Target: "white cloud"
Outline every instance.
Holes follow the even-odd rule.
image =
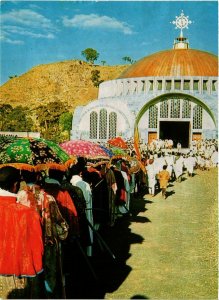
[[[35,4],[31,4],[29,5],[30,9],[37,9],[41,10],[43,9],[39,6]]]
[[[13,23],[36,28],[44,28],[52,30],[53,28],[54,30],[53,25],[51,21],[40,14],[32,10],[28,9],[22,9],[18,10],[13,10],[7,13],[1,15],[1,22],[4,23]]]
[[[54,34],[52,33],[36,33],[32,31],[28,30],[18,26],[3,26],[3,29],[9,34],[17,34],[21,35],[30,36],[34,38],[42,38],[51,39],[55,38]]]
[[[53,39],[55,38],[54,32],[58,30],[56,28],[49,19],[46,18],[42,15],[30,9],[23,9],[15,10],[15,9],[7,13],[1,15],[1,33],[2,37],[1,40],[8,43],[15,44],[23,44],[24,42],[17,39],[17,35],[22,36],[28,36],[32,38],[36,38]],[[2,34],[4,30],[4,35]]]
[[[24,42],[20,40],[13,40],[8,37],[6,36],[8,35],[3,35],[2,32],[0,38],[1,42],[4,42],[17,45],[20,44],[24,44]]]
[[[91,14],[87,15],[83,14],[79,14],[72,17],[74,18],[63,17],[63,25],[67,27],[71,27],[88,28],[106,28],[120,31],[124,33],[125,34],[132,34],[134,33],[130,25],[124,22],[122,22],[114,18],[113,18],[106,16],[102,16],[95,14]]]

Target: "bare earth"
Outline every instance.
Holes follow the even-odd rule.
[[[107,279],[109,285],[109,281],[118,279],[115,285],[105,289],[104,299],[132,299],[136,298],[147,299],[218,299],[217,235],[218,231],[217,219],[218,199],[218,188],[217,184],[218,174],[217,167],[208,171],[195,170],[195,177],[187,178],[184,174],[182,183],[170,183],[168,190],[169,197],[165,200],[158,193],[154,198],[147,194],[133,200],[131,208],[132,216],[122,217],[110,234],[104,236],[117,258],[125,264],[119,269],[124,271],[117,279],[118,273],[115,272],[115,276]]]
[[[75,260],[72,266],[75,276],[66,280],[66,286],[67,298],[76,299],[151,299],[198,300],[202,299],[209,300],[218,299],[218,276],[217,253],[218,247],[217,243],[218,223],[218,170],[215,168],[208,171],[195,170],[195,176],[188,178],[184,175],[181,183],[175,182],[169,184],[168,191],[168,196],[165,201],[159,193],[154,197],[143,193],[131,200],[130,213],[118,218],[114,227],[103,227],[99,232],[106,244],[105,246],[96,238],[93,256],[90,261],[94,275],[84,260]]]

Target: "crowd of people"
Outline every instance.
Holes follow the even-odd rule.
[[[129,212],[130,195],[134,179],[134,174],[129,173],[126,161],[117,160],[113,161],[87,162],[85,158],[79,157],[76,164],[72,166],[65,172],[55,169],[39,172],[24,170],[18,170],[11,166],[0,167],[0,246],[1,250],[0,273],[1,287],[5,293],[9,293],[8,287],[15,287],[13,283],[16,276],[17,286],[25,286],[25,289],[17,289],[17,291],[11,291],[13,297],[34,298],[65,298],[65,285],[66,275],[74,277],[76,272],[75,263],[79,264],[79,260],[85,260],[88,268],[92,273],[92,267],[89,262],[89,258],[93,256],[95,242],[101,243],[107,248],[102,237],[96,234],[101,226],[114,226],[116,219]],[[26,295],[19,295],[15,293],[24,291]],[[73,258],[74,263],[70,263]]]
[[[183,149],[179,146],[173,150],[172,146],[169,147],[167,142],[170,140],[155,140],[151,142],[151,144],[147,145],[141,144],[142,152],[142,161],[146,168],[145,183],[148,188],[148,192],[154,196],[157,190],[159,190],[161,178],[159,173],[164,171],[164,165],[165,169],[168,173],[165,185],[166,187],[169,180],[176,181],[180,182],[184,173],[189,177],[193,176],[195,168],[202,170],[208,170],[213,167],[218,167],[218,147],[217,140],[213,139],[207,139],[203,140],[193,141],[189,149]],[[166,193],[164,190],[162,193],[164,198],[166,198]]]
[[[0,167],[0,247],[1,251],[0,268],[0,280],[7,281],[5,293],[9,293],[10,281],[14,282],[15,277],[25,286],[23,298],[65,298],[65,287],[66,275],[74,278],[75,264],[82,259],[86,261],[88,268],[93,271],[88,259],[94,255],[94,246],[97,236],[101,244],[102,238],[97,232],[101,226],[113,226],[118,218],[130,213],[130,201],[136,194],[143,192],[154,196],[161,191],[163,196],[166,200],[168,183],[171,180],[181,181],[183,173],[187,173],[188,177],[194,175],[194,169],[207,170],[218,165],[218,152],[216,140],[209,140],[193,141],[190,149],[185,150],[173,149],[169,143],[160,140],[152,142],[153,146],[140,143],[142,159],[140,163],[136,160],[133,148],[127,157],[115,157],[109,161],[88,162],[85,158],[79,157],[76,163],[65,172],[55,169],[39,172],[20,170],[10,166]],[[71,265],[72,256],[74,260]]]

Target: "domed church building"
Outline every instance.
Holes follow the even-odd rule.
[[[217,138],[218,118],[217,112],[218,94],[218,57],[210,53],[198,50],[190,49],[188,40],[183,35],[183,29],[186,28],[191,21],[183,13],[173,22],[180,31],[180,36],[176,38],[173,45],[173,49],[161,51],[145,57],[133,64],[122,73],[119,78],[101,83],[99,87],[98,99],[85,106],[78,106],[74,112],[71,139],[87,139],[93,141],[99,140],[104,141],[119,135],[125,138],[131,138],[134,134],[134,129],[137,125],[140,137],[145,143],[149,143],[154,139],[173,139],[175,146],[178,141],[184,148],[188,148],[193,140],[209,138]]]

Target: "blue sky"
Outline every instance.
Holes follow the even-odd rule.
[[[189,40],[191,48],[218,54],[218,1],[190,1],[185,1],[1,1],[1,83],[5,83],[12,75],[21,75],[37,65],[74,59],[84,59],[80,52],[87,48],[95,48],[100,54],[97,63],[101,64],[102,59],[109,65],[124,64],[123,57],[128,56],[136,60],[158,51],[172,48],[174,38],[178,36],[180,31],[171,22],[183,12],[193,23],[182,32]]]

